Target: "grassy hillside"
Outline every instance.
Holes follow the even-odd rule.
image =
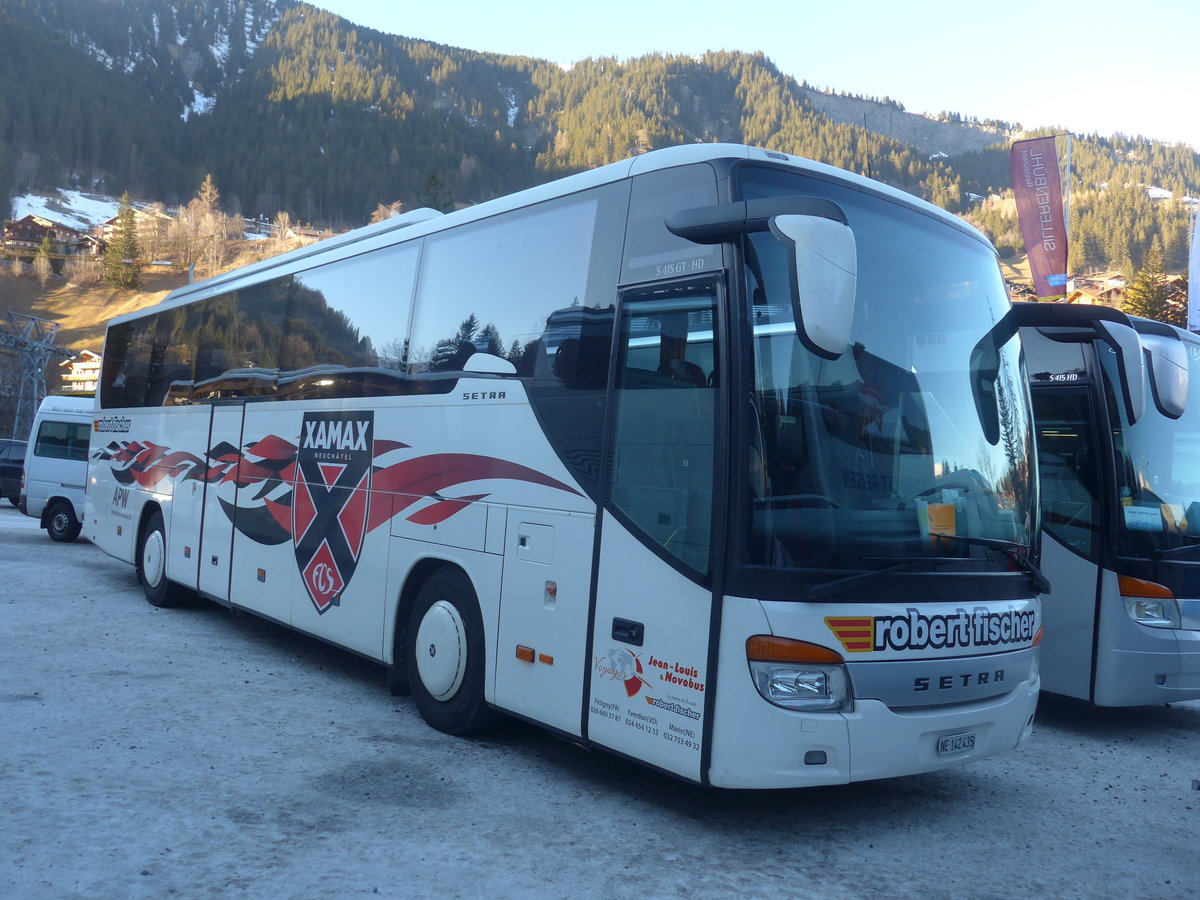
[[[187,276],[151,272],[146,275],[139,291],[118,291],[105,284],[79,286],[54,280],[43,289],[34,278],[26,277],[16,278],[9,274],[0,275],[0,309],[29,315],[60,323],[57,344],[76,351],[87,350],[101,352],[106,324],[112,317],[144,308],[159,302],[169,291],[186,283]]]

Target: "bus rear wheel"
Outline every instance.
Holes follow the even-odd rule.
[[[406,635],[406,663],[411,689],[418,711],[431,727],[448,734],[462,735],[481,732],[495,722],[495,714],[484,702],[485,654],[482,619],[475,593],[467,576],[456,568],[442,568],[433,573],[422,586],[415,601]]]
[[[162,608],[178,605],[187,595],[186,589],[168,579],[166,575],[166,560],[167,546],[164,521],[161,512],[155,511],[147,521],[139,539],[137,558],[137,577],[143,588],[147,601],[153,606]]]

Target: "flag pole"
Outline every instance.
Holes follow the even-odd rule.
[[[1070,194],[1071,150],[1071,132],[1066,132],[1066,142],[1065,165],[1066,171],[1064,185],[1064,234],[1069,244],[1069,222],[1070,218],[1069,213]]]
[[[1200,200],[1194,198],[1190,205],[1189,224],[1190,241],[1189,246],[1187,329],[1200,334],[1200,233]]]

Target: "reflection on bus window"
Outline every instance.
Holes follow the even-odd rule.
[[[612,490],[613,505],[662,549],[702,575],[709,571],[714,455],[716,378],[714,327],[715,297],[710,283],[643,290],[626,296],[622,306],[619,359],[613,401],[615,405]]]
[[[1017,343],[1002,347],[997,393],[1001,440],[994,446],[983,435],[962,356],[999,319],[1007,303],[995,260],[969,239],[930,225],[918,214],[866,203],[848,189],[834,197],[850,217],[856,236],[859,274],[851,343],[839,359],[825,360],[806,350],[795,333],[786,252],[770,233],[750,234],[744,242],[746,291],[753,301],[749,320],[755,379],[750,399],[748,563],[782,567],[869,570],[921,558],[946,571],[998,571],[1007,562],[984,544],[988,539],[1029,544],[1032,523],[1026,514],[1033,491],[1027,464],[1032,440]],[[804,195],[833,189],[765,174],[756,191]]]
[[[1095,554],[1095,540],[1099,532],[1097,499],[1098,493],[1098,475],[1089,431],[1091,419],[1085,398],[1079,393],[1065,394],[1043,390],[1033,397],[1037,435],[1043,523],[1048,533],[1083,556],[1090,558]]]
[[[1184,414],[1178,419],[1168,419],[1152,407],[1134,426],[1128,426],[1119,411],[1112,386],[1119,383],[1114,353],[1105,346],[1096,351],[1105,375],[1105,391],[1113,434],[1120,513],[1117,524],[1118,555],[1147,559],[1157,552],[1200,542],[1200,378],[1195,377],[1194,362]]]

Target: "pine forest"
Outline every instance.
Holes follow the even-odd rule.
[[[186,204],[209,175],[229,215],[276,217],[339,229],[365,224],[375,210],[466,205],[655,148],[694,141],[734,141],[797,154],[872,176],[962,215],[990,236],[1005,259],[1023,252],[1009,184],[1008,149],[1012,138],[1051,132],[1031,124],[984,122],[945,112],[933,124],[892,100],[831,95],[787,76],[761,54],[715,51],[698,58],[655,54],[631,60],[588,59],[566,70],[548,61],[480,53],[373,31],[293,0],[6,0],[0,8],[0,201],[31,190],[77,187],[171,205]],[[1200,158],[1188,148],[1138,137],[1090,134],[1072,139],[1070,187],[1071,272],[1141,269],[1148,257],[1166,274],[1186,268],[1188,211],[1183,198],[1200,196]],[[917,121],[938,126],[940,137],[913,139],[911,126]]]

